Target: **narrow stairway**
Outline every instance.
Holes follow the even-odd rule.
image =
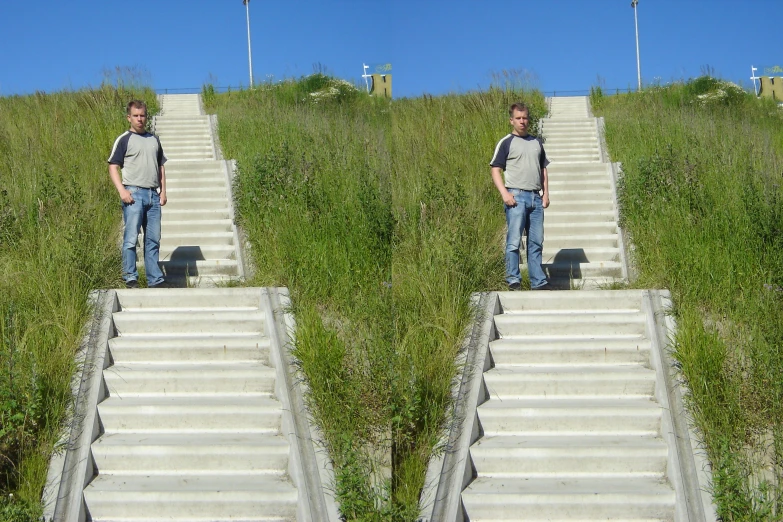
[[[545,150],[551,163],[548,168],[551,205],[545,212],[544,269],[553,287],[560,289],[596,288],[620,281],[627,277],[621,258],[623,254],[614,193],[613,165],[602,160],[598,119],[591,116],[587,97],[551,97],[549,116],[541,120]]]
[[[161,113],[155,117],[154,131],[159,137],[167,158],[166,169],[168,202],[162,211],[162,222],[160,264],[168,280],[178,286],[212,286],[244,275],[231,202],[231,163],[221,159],[210,120],[201,108],[199,95],[159,95]]]
[[[642,292],[638,290],[621,291],[499,292],[502,313],[494,317],[498,338],[490,343],[489,354],[494,366],[483,375],[488,399],[477,410],[483,434],[469,449],[478,476],[462,493],[464,508],[470,521],[529,520],[674,520],[675,492],[667,481],[668,448],[661,436],[662,410],[655,398],[656,375],[650,364],[650,343],[646,315],[642,310]]]
[[[674,325],[665,318],[668,300],[667,291],[602,289],[610,283],[627,282],[627,270],[622,251],[622,234],[618,226],[613,165],[606,162],[599,137],[599,121],[591,117],[587,97],[550,99],[551,115],[542,121],[549,164],[551,207],[545,211],[544,261],[551,285],[562,290],[546,292],[493,292],[474,295],[478,310],[476,323],[466,342],[463,376],[454,391],[455,408],[444,455],[431,460],[422,500],[422,522],[579,521],[655,521],[702,522],[715,519],[708,499],[704,497],[706,464],[694,452],[679,393],[670,379],[665,353]]]
[[[97,406],[103,432],[91,447],[98,475],[84,490],[84,500],[93,521],[135,520],[296,520],[297,490],[287,475],[290,447],[282,432],[282,406],[276,394],[277,381],[261,297],[261,288],[235,289],[117,291],[120,311],[113,314],[117,335],[108,342],[112,365],[103,372],[108,396]]]

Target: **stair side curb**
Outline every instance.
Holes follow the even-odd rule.
[[[295,378],[290,351],[293,347],[291,334],[295,331],[295,320],[290,312],[291,304],[288,288],[262,288],[262,300],[265,311],[271,348],[270,355],[278,376],[275,387],[280,391],[276,394],[282,405],[283,415],[282,430],[291,447],[289,473],[300,494],[297,506],[297,520],[305,522],[339,522],[341,518],[334,497],[326,494],[326,487],[334,487],[334,476],[331,464],[326,455],[326,447],[312,423],[304,402],[306,387],[302,380]]]
[[[473,293],[474,317],[473,329],[464,341],[463,349],[458,359],[462,372],[456,379],[452,387],[452,398],[453,402],[450,427],[441,439],[442,451],[434,455],[429,462],[419,503],[420,511],[418,522],[447,522],[463,520],[464,516],[461,500],[461,493],[467,483],[476,475],[470,455],[470,445],[479,436],[481,429],[478,423],[477,408],[486,390],[483,380],[483,373],[491,364],[489,342],[498,337],[494,324],[494,316],[500,312],[500,301],[497,292]]]
[[[92,477],[92,472],[95,468],[91,448],[92,441],[98,436],[100,429],[97,413],[97,404],[105,395],[105,387],[103,383],[103,371],[109,362],[108,351],[108,341],[114,331],[114,326],[112,314],[120,309],[115,290],[99,290],[91,292],[89,299],[92,305],[93,313],[89,329],[83,340],[79,355],[81,368],[81,377],[72,383],[73,396],[75,400],[70,417],[67,421],[68,430],[57,445],[64,448],[64,452],[55,452],[51,458],[42,500],[44,505],[44,520],[59,522],[82,522],[87,520],[87,509],[84,501],[83,490]]]
[[[711,467],[699,438],[693,428],[693,418],[685,407],[683,398],[688,394],[687,388],[674,360],[670,355],[673,337],[676,327],[671,313],[672,305],[669,290],[642,290],[642,306],[647,318],[649,337],[652,345],[651,363],[656,372],[657,379],[655,396],[663,411],[661,433],[669,448],[668,467],[667,475],[677,495],[675,522],[714,522],[718,520],[711,493],[712,489]]]

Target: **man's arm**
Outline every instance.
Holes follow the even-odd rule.
[[[511,207],[516,206],[516,202],[513,195],[509,193],[504,184],[502,173],[502,169],[499,167],[492,167],[491,172],[492,177],[493,181],[501,196],[503,200],[506,205]]]
[[[126,189],[122,183],[119,167],[117,164],[109,164],[109,171],[110,177],[114,185],[117,190],[122,201],[127,204],[131,204],[135,202],[130,192]]]
[[[541,178],[543,190],[542,200],[543,202],[543,207],[546,208],[549,206],[550,202],[549,196],[548,181],[548,172],[546,166],[542,170]]]
[[[160,164],[159,170],[160,200],[160,205],[163,206],[167,203],[166,186],[165,166]]]

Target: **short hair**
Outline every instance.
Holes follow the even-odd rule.
[[[530,112],[529,108],[525,103],[519,102],[512,104],[509,109],[509,117],[513,117],[514,110],[522,112],[527,112],[529,116]]]
[[[131,110],[135,108],[138,109],[143,109],[147,113],[147,106],[145,102],[140,100],[131,100],[127,105],[126,110],[126,114],[129,115],[131,114]]]

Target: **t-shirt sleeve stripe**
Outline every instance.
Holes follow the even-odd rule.
[[[108,161],[109,164],[114,164],[119,166],[122,168],[124,164],[124,160],[127,150],[127,146],[130,133],[128,131],[119,136],[115,141],[110,155]]]
[[[160,140],[158,136],[155,136],[156,139],[158,144],[158,156],[157,154],[158,165],[160,166],[165,164],[167,160],[166,156],[164,154],[162,146]]]
[[[491,167],[498,167],[505,170],[506,165],[506,161],[508,154],[509,147],[508,145],[510,141],[509,139],[509,135],[500,140],[497,145],[490,164]]]
[[[539,143],[541,148],[540,161],[540,166],[542,169],[547,167],[550,163],[548,159],[544,148],[543,143],[539,137]]]

